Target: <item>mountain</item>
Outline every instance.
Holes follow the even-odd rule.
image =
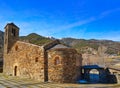
[[[27,42],[38,45],[43,45],[52,41],[50,38],[44,37],[39,35],[35,33],[32,33],[26,36],[22,36],[19,38],[21,42],[22,41]]]
[[[84,48],[89,47],[93,49],[97,50],[99,46],[105,46],[107,48],[106,53],[109,54],[116,54],[120,53],[120,42],[109,40],[100,40],[92,39],[88,40],[82,39],[66,38],[62,38],[64,39],[61,39],[61,41],[70,46],[78,50],[79,52],[84,53]]]
[[[106,53],[111,54],[120,54],[120,42],[108,40],[99,40],[93,39],[87,40],[83,39],[67,38],[62,38],[64,39],[59,40],[66,45],[67,45],[76,49],[78,52],[83,53],[88,52],[92,52],[96,50],[98,50],[99,45],[100,46],[104,46],[107,47]],[[43,45],[50,42],[54,40],[55,38],[54,39],[50,37],[51,38],[47,37],[44,37],[35,33],[32,33],[26,36],[20,36],[20,41],[28,42],[34,44],[39,45]],[[4,34],[4,32],[0,31],[0,57],[2,57],[3,51]]]
[[[3,55],[3,49],[4,37],[4,32],[0,31],[0,61],[2,59]]]
[[[118,60],[120,57],[120,42],[108,40],[100,40],[92,39],[88,40],[82,39],[66,38],[64,38],[60,40],[62,41],[60,42],[63,42],[71,47],[75,48],[78,52],[82,54],[83,59],[82,61],[82,65],[92,65],[96,64],[100,66],[109,66],[117,64],[120,64],[120,60]]]

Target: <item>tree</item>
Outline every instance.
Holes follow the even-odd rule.
[[[99,64],[100,65],[105,66],[105,61],[106,63],[105,59],[107,55],[105,52],[106,52],[107,48],[107,47],[100,45],[98,48],[98,50],[97,55],[99,59],[98,58]]]

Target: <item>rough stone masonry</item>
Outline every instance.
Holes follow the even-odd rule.
[[[58,40],[52,42],[46,45],[42,46],[40,46],[32,44],[19,41],[19,27],[18,27],[13,23],[9,23],[5,26],[4,43],[4,61],[3,72],[7,75],[12,76],[16,76],[24,78],[29,78],[39,80],[43,82],[48,81],[52,82],[67,83],[75,82],[80,79],[81,74],[81,72],[80,68],[82,64],[82,59],[81,54],[77,53],[78,52],[74,49],[73,49],[61,44]]]

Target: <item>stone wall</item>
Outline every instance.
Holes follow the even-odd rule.
[[[8,75],[15,76],[24,77],[28,78],[37,79],[41,81],[44,81],[44,49],[42,47],[35,45],[31,44],[18,41],[13,45],[14,46],[10,49],[12,50],[7,54],[4,54],[4,73]]]
[[[90,66],[86,67],[83,68],[84,72],[83,79],[88,81],[90,83],[111,83],[111,84],[115,83],[119,83],[118,75],[116,71],[114,74],[113,74],[110,69],[106,68],[90,68]],[[95,72],[91,73],[92,70],[96,70],[97,73],[93,73]],[[99,78],[96,77],[98,76]],[[94,78],[93,79],[93,77],[94,77]],[[96,79],[97,78],[97,81]]]
[[[109,68],[109,69],[111,73],[112,74],[116,76],[117,83],[119,83],[120,85],[120,70],[115,68],[116,69],[112,68]],[[112,80],[111,79],[111,81],[112,81]]]
[[[38,46],[33,44],[21,42],[22,41],[18,41],[19,35],[19,28],[13,23],[9,23],[5,26],[5,30],[4,47],[4,63],[3,72],[8,75],[13,76],[17,76],[25,78],[37,79],[41,81],[45,81],[62,82],[74,82],[80,78],[80,73],[81,75],[80,68],[82,62],[81,55],[77,54],[76,50],[65,47],[62,45],[60,45],[60,42],[57,40],[43,46]],[[64,47],[65,48],[60,48],[60,47]],[[59,44],[58,47],[57,44]],[[56,48],[57,47],[57,50]]]
[[[27,78],[36,79],[42,81],[42,82],[47,81],[63,83],[68,83],[73,82],[71,83],[75,82],[80,79],[81,74],[81,70],[80,67],[82,63],[82,60],[81,55],[76,52],[76,50],[68,48],[63,48],[65,49],[60,48],[56,49],[51,49],[47,51],[44,51],[44,48],[41,46],[34,45],[29,43],[25,43],[20,41],[17,41],[13,46],[9,52],[10,53],[4,53],[4,70],[3,72],[8,75],[13,76],[17,76],[23,78]]]
[[[66,48],[62,49],[63,48],[59,49],[61,48],[57,49],[52,49],[48,51],[48,75],[49,73],[48,77],[48,81],[57,82],[64,83],[68,83],[72,82],[72,83],[77,81],[77,80],[80,76],[80,70],[79,66],[80,68],[82,60],[81,58],[81,55],[77,54],[77,52],[73,49]],[[76,61],[80,61],[80,63],[77,63],[76,65]],[[79,59],[81,60],[76,60]]]

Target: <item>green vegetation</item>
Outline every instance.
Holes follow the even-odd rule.
[[[106,53],[111,54],[118,54],[118,53],[120,50],[120,42],[116,42],[108,40],[97,40],[93,39],[89,40],[81,39],[68,38],[65,38],[61,39],[61,42],[65,45],[75,48],[78,52],[83,53],[87,52],[90,53],[93,51],[87,50],[85,49],[91,48],[95,50],[98,50],[98,47],[102,45],[102,46],[106,46],[107,48]],[[47,38],[39,35],[35,33],[32,33],[26,36],[21,36],[20,39],[22,41],[27,42],[38,45],[43,45],[48,43],[52,41],[50,38]]]
[[[86,48],[91,48],[97,50],[98,50],[98,47],[102,45],[103,46],[107,47],[106,53],[111,54],[116,54],[120,55],[120,42],[117,42],[109,40],[97,40],[93,39],[89,40],[81,39],[68,38],[64,38],[60,40],[62,41],[61,42],[65,45],[75,48],[78,52],[83,53],[85,53],[86,52]],[[38,45],[43,45],[48,43],[52,41],[52,39],[41,36],[35,33],[32,33],[26,36],[21,36],[20,39],[22,41],[27,42]],[[3,44],[4,40],[3,42],[4,36],[4,34],[1,30],[0,33],[0,52],[2,56],[3,50]],[[91,51],[87,50],[87,52],[92,53],[91,52]]]
[[[26,41],[33,44],[39,45],[43,45],[52,41],[51,39],[41,36],[35,33],[32,33],[26,36],[21,36],[20,39],[22,41]]]
[[[89,40],[81,39],[67,38],[64,38],[60,41],[62,41],[66,44],[67,44],[72,47],[76,49],[77,51],[81,53],[85,53],[87,51],[84,49],[88,48],[92,48],[96,50],[98,50],[98,47],[101,46],[105,46],[107,48],[106,53],[111,54],[118,54],[120,51],[120,42],[113,41],[109,40],[97,40],[93,39]]]

